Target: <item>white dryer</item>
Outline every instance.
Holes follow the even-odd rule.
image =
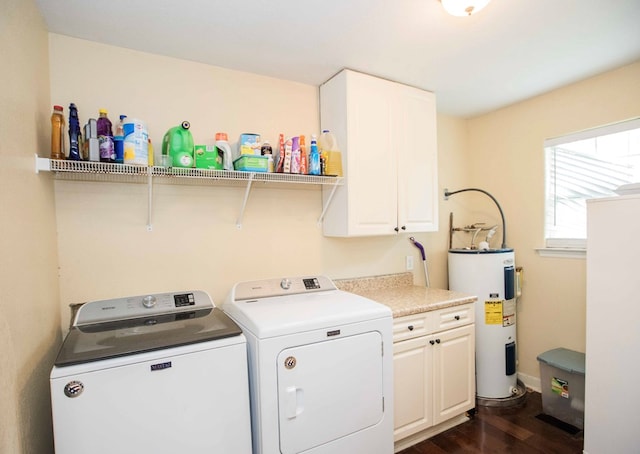
[[[317,276],[242,282],[235,285],[221,308],[241,326],[246,337],[249,354],[249,377],[251,396],[253,454],[393,454],[392,337],[392,314],[388,307],[362,297],[338,290],[328,277]]]
[[[197,453],[251,454],[251,440],[246,340],[238,326],[214,304],[204,291],[157,294],[90,302],[81,307],[56,359],[50,378],[55,450],[59,454],[120,454],[152,453],[156,454]]]

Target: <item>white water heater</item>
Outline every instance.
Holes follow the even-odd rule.
[[[502,248],[485,250],[471,249],[450,249],[448,255],[449,289],[477,296],[476,307],[476,395],[481,398],[507,398],[517,393],[516,355],[516,299],[515,276],[515,258],[513,249]]]

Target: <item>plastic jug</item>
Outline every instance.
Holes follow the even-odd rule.
[[[319,140],[319,146],[321,154],[326,157],[326,175],[333,175],[341,177],[343,175],[342,164],[342,156],[335,137],[329,130],[323,130]]]
[[[192,134],[189,130],[191,124],[187,121],[183,121],[180,125],[169,129],[164,136],[162,146],[163,165],[168,166],[190,168],[194,166],[194,142]]]
[[[65,152],[64,141],[64,136],[65,120],[63,114],[63,107],[58,105],[54,105],[51,120],[51,159],[65,159],[64,150]]]
[[[148,134],[146,126],[141,120],[126,118],[123,125],[124,140],[123,141],[123,159],[125,164],[141,165],[144,166],[148,165]]]
[[[221,132],[215,133],[215,145],[218,151],[218,154],[222,156],[223,165],[222,166],[223,170],[227,170],[230,171],[234,170],[232,153],[230,145],[228,142],[228,138],[227,133]]]

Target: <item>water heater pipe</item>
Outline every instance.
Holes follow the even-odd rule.
[[[496,205],[500,213],[502,221],[502,242],[501,249],[507,249],[506,240],[506,224],[504,215],[501,207],[497,200],[488,192],[482,189],[476,188],[467,188],[459,190],[449,192],[447,188],[444,191],[444,196],[446,201],[449,196],[462,192],[471,191],[481,192],[491,198]]]

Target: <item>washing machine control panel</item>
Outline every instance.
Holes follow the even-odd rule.
[[[81,306],[77,313],[74,325],[79,326],[110,321],[123,320],[132,318],[166,314],[199,309],[205,309],[214,307],[212,300],[206,292],[200,291],[188,291],[186,292],[177,292],[141,295],[131,297],[89,302]]]

